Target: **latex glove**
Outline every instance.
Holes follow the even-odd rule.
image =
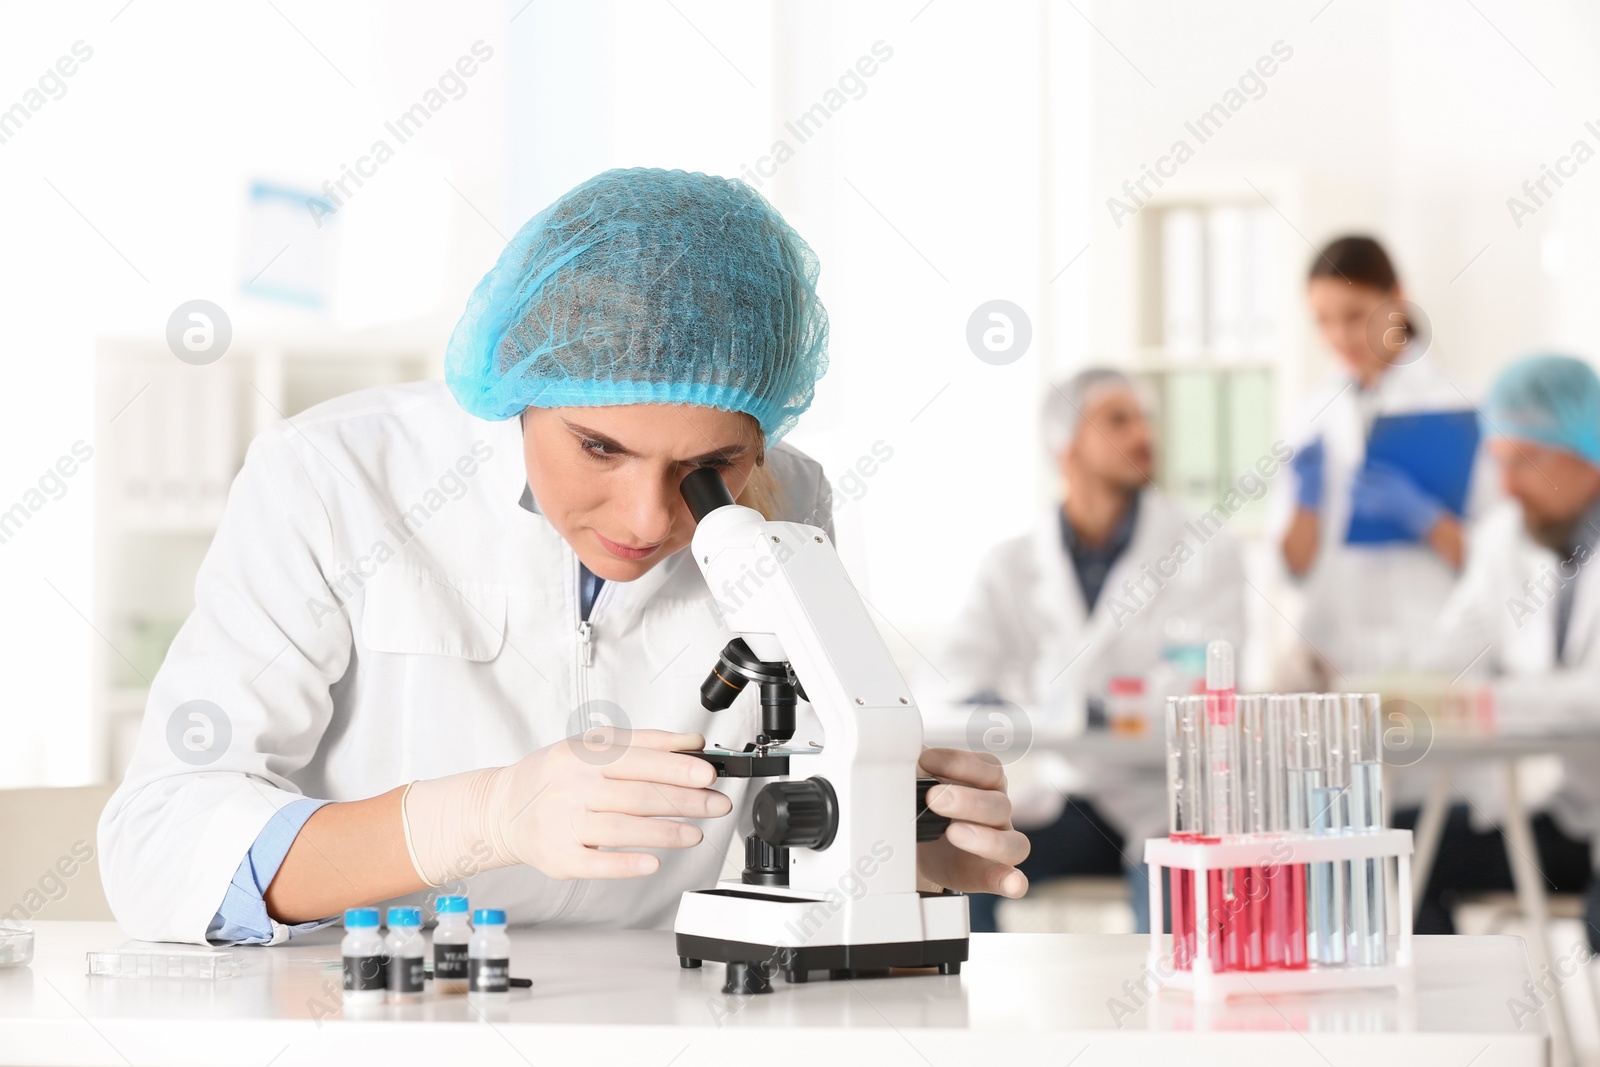
[[[1415,540],[1421,540],[1446,513],[1443,506],[1400,470],[1382,463],[1369,463],[1359,471],[1352,487],[1351,505],[1352,517],[1367,520],[1386,520],[1396,523]]]
[[[921,877],[943,888],[966,892],[988,892],[1014,898],[1025,894],[1028,878],[1015,866],[1028,856],[1030,845],[1026,836],[1013,828],[1004,771],[993,755],[946,748],[927,748],[921,755],[919,773],[947,782],[927,792],[928,809],[954,820],[937,841],[918,843],[918,866]]]
[[[704,748],[702,735],[606,727],[544,747],[514,764],[412,783],[402,806],[408,847],[414,867],[426,883],[435,886],[487,869],[526,863],[555,879],[635,877],[654,873],[661,863],[655,855],[634,851],[600,851],[604,848],[686,848],[699,844],[703,836],[698,826],[675,820],[726,816],[733,806],[727,795],[709,788],[716,779],[715,769],[702,759],[683,753]]]
[[[1297,478],[1296,501],[1300,507],[1312,510],[1319,509],[1323,490],[1325,454],[1323,440],[1318,438],[1296,451],[1290,463]]]

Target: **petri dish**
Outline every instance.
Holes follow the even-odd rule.
[[[0,967],[17,966],[26,966],[32,961],[34,947],[34,932],[29,928],[10,921],[0,920]]]
[[[232,951],[213,952],[130,949],[92,951],[86,952],[87,972],[90,976],[123,978],[193,979],[215,981],[236,977],[242,969],[242,959]]]

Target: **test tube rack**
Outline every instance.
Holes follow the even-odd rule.
[[[1163,989],[1189,990],[1196,1000],[1217,1001],[1236,996],[1392,987],[1407,995],[1414,991],[1411,860],[1412,831],[1389,829],[1338,834],[1278,833],[1246,834],[1214,841],[1146,839],[1144,858],[1149,870],[1151,930],[1148,965],[1160,979]],[[1392,858],[1396,860],[1398,937],[1390,944],[1389,964],[1324,966],[1313,963],[1301,969],[1215,971],[1210,953],[1215,915],[1208,899],[1207,877],[1194,877],[1196,941],[1194,958],[1188,970],[1176,966],[1159,918],[1165,913],[1162,870],[1204,872],[1255,867],[1269,863],[1285,866]]]

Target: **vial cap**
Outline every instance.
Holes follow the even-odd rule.
[[[465,896],[451,895],[437,897],[435,904],[436,914],[453,913],[466,913],[468,909],[468,900]]]
[[[474,926],[497,925],[504,925],[506,921],[505,912],[501,909],[477,909],[473,914],[473,922]]]
[[[415,907],[404,906],[400,907],[391,907],[388,911],[387,919],[389,927],[405,927],[420,926],[422,921],[420,908]]]
[[[376,928],[379,924],[379,914],[377,908],[363,907],[348,909],[345,913],[345,920],[344,925],[348,928]]]

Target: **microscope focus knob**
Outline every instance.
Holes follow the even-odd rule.
[[[928,807],[927,794],[930,789],[940,784],[936,779],[929,777],[919,777],[916,781],[916,840],[920,843],[938,840],[944,833],[950,824],[950,818],[935,813]]]
[[[814,777],[801,781],[785,781],[769,784],[756,796],[752,810],[755,834],[773,847],[800,847],[821,851],[831,844],[837,831],[839,811],[836,794],[826,779]]]

